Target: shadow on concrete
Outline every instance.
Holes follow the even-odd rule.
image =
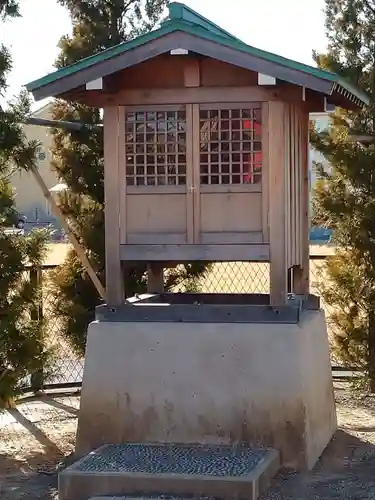
[[[271,489],[260,498],[263,500],[293,500],[308,499],[321,500],[349,498],[359,500],[367,500],[375,497],[375,446],[352,435],[340,429],[335,435],[330,444],[313,470],[301,473],[290,471],[283,471],[277,476]],[[371,428],[366,428],[366,431],[371,432]]]
[[[375,432],[375,426],[368,427],[356,426],[350,426],[350,429],[347,429],[353,432],[359,432],[363,433],[370,432],[372,433]]]
[[[37,426],[26,417],[16,408],[8,409],[8,413],[28,431],[41,445],[50,450],[55,454],[61,456],[62,452],[56,444],[48,438],[44,432],[40,430]]]
[[[76,417],[78,416],[79,411],[78,409],[66,404],[60,402],[48,396],[44,396],[42,399],[44,403],[45,403],[51,406],[64,411]]]
[[[58,481],[57,476],[45,476],[36,474],[22,475],[12,474],[14,475],[0,475],[0,498],[3,500],[19,500],[23,499],[32,500],[55,500],[58,498],[57,493]]]

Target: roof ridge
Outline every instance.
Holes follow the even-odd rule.
[[[179,2],[172,2],[168,5],[169,13],[169,20],[186,21],[195,25],[203,28],[212,33],[231,39],[235,41],[241,42],[241,40],[236,37],[219,26],[184,4]]]
[[[228,39],[230,37],[225,37],[217,33],[213,33],[217,37],[222,37],[222,44],[230,44],[234,43],[238,45],[235,47],[239,50],[251,50],[255,56],[262,59],[271,60],[278,64],[283,64],[283,62],[289,65],[292,63],[298,65],[301,72],[305,71],[310,73],[312,69],[313,70],[323,75],[323,74],[332,77],[328,79],[333,79],[337,76],[335,73],[316,67],[301,62],[295,61],[289,58],[261,49],[248,44],[241,40],[237,38]],[[209,30],[206,30],[199,25],[194,24],[193,22],[189,22],[185,20],[180,21],[186,26],[194,27],[195,30],[202,30],[202,37]]]

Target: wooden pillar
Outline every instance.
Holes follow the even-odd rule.
[[[307,111],[301,109],[299,113],[300,149],[300,159],[301,197],[300,224],[299,239],[298,243],[300,247],[300,259],[301,265],[294,268],[293,275],[293,292],[297,294],[304,295],[309,294],[309,276],[310,272],[309,267],[309,182],[309,167],[308,160],[309,138],[309,115]]]
[[[148,277],[147,282],[147,293],[164,293],[164,269],[162,264],[158,263],[152,263],[147,266]]]
[[[124,297],[123,275],[121,267],[120,250],[120,197],[119,186],[123,184],[120,180],[119,170],[120,148],[120,136],[124,131],[119,119],[119,108],[115,106],[110,106],[103,109],[104,145],[104,180],[105,202],[105,261],[106,283],[106,299],[108,305],[114,306],[123,304],[125,296]],[[121,138],[121,143],[125,138]]]
[[[286,211],[286,183],[287,179],[286,172],[286,145],[285,132],[287,104],[280,102],[274,101],[268,103],[268,131],[264,132],[268,134],[268,142],[269,146],[268,155],[269,203],[269,226],[270,248],[270,301],[271,305],[279,306],[286,303],[288,290],[287,253],[287,247],[286,234],[287,230]]]

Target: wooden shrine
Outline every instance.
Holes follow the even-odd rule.
[[[200,443],[261,443],[279,450],[283,466],[312,467],[330,441],[337,426],[326,322],[317,299],[309,296],[308,147],[309,112],[324,111],[329,106],[352,108],[368,104],[368,97],[336,75],[249,46],[182,4],[170,3],[169,16],[159,29],[80,61],[27,85],[37,100],[52,96],[103,108],[106,265],[106,304],[97,308],[95,321],[89,324],[76,452],[79,456],[105,444],[137,442]],[[270,297],[247,294],[198,294],[168,294],[163,292],[163,268],[191,261],[270,261]],[[150,295],[125,300],[122,267],[137,261],[148,263]]]
[[[121,262],[143,261],[150,262],[156,288],[162,288],[162,267],[186,261],[270,261],[271,301],[275,304],[285,303],[287,292],[308,293],[308,134],[309,112],[324,111],[328,104],[351,108],[367,102],[367,97],[334,74],[250,47],[182,4],[172,3],[169,7],[169,17],[159,29],[88,58],[27,85],[36,100],[53,96],[104,108],[106,266],[107,302],[115,306],[124,302],[124,293],[121,275]],[[288,291],[288,273],[292,271],[292,286]]]

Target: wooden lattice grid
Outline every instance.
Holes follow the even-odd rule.
[[[256,184],[261,182],[262,172],[261,112],[260,108],[250,107],[244,107],[236,109],[213,109],[201,105],[199,114],[200,120],[200,180],[202,185],[219,184]]]
[[[168,109],[161,110],[131,111],[126,112],[126,140],[125,144],[126,152],[127,185],[146,186],[175,185],[186,185],[186,113],[184,108],[178,109]]]

